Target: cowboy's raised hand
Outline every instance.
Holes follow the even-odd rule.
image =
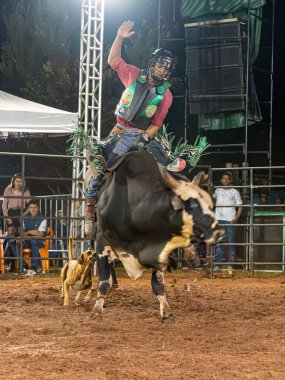
[[[129,21],[124,21],[122,25],[119,28],[117,34],[118,37],[125,39],[125,38],[129,38],[136,33],[133,31],[132,30],[135,24],[134,21],[128,20]]]

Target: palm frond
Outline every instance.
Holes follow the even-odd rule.
[[[71,136],[67,141],[70,145],[67,149],[67,154],[75,156],[85,156],[84,151],[87,151],[90,157],[92,157],[92,163],[95,167],[98,172],[102,173],[103,171],[102,157],[101,155],[100,148],[101,144],[99,140],[90,137],[83,129],[79,124],[77,126],[74,132]]]
[[[190,166],[192,167],[196,166],[201,157],[204,153],[203,152],[211,145],[207,141],[206,137],[202,137],[198,136],[197,137],[193,145],[189,144],[181,138],[174,147],[174,141],[175,137],[172,132],[168,132],[166,127],[164,124],[163,126],[157,135],[157,139],[161,144],[165,150],[168,157],[173,160],[180,157],[184,157]]]

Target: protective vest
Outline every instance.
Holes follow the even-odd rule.
[[[169,82],[164,82],[161,86],[148,89],[147,84],[148,80],[145,71],[141,71],[136,81],[127,88],[124,91],[116,108],[115,114],[135,127],[145,130],[147,129],[163,98],[165,91],[171,86]]]
[[[38,230],[38,229],[40,225],[45,219],[43,216],[39,216],[35,217],[24,217],[24,221],[25,229],[28,230]],[[46,236],[46,232],[44,232],[44,236]]]

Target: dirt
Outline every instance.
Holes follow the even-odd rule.
[[[166,275],[169,303],[175,316],[174,320],[161,323],[159,317],[159,304],[151,290],[149,273],[136,282],[130,280],[121,269],[119,276],[119,288],[112,290],[107,300],[103,318],[98,320],[92,315],[95,293],[90,303],[86,305],[63,307],[60,297],[60,279],[58,274],[25,278],[1,276],[0,326],[1,362],[0,379],[94,379],[98,380],[187,379],[285,379],[285,274],[262,278],[248,278],[243,274],[235,273],[232,279],[206,279],[197,271],[178,272]],[[71,290],[71,301],[76,293]]]

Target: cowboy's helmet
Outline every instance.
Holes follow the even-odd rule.
[[[152,55],[149,62],[149,66],[148,68],[151,78],[159,82],[162,82],[167,81],[170,75],[173,70],[174,64],[174,60],[173,56],[171,52],[162,48],[158,48],[160,49],[155,50]],[[154,70],[154,69],[156,65],[156,70]]]

